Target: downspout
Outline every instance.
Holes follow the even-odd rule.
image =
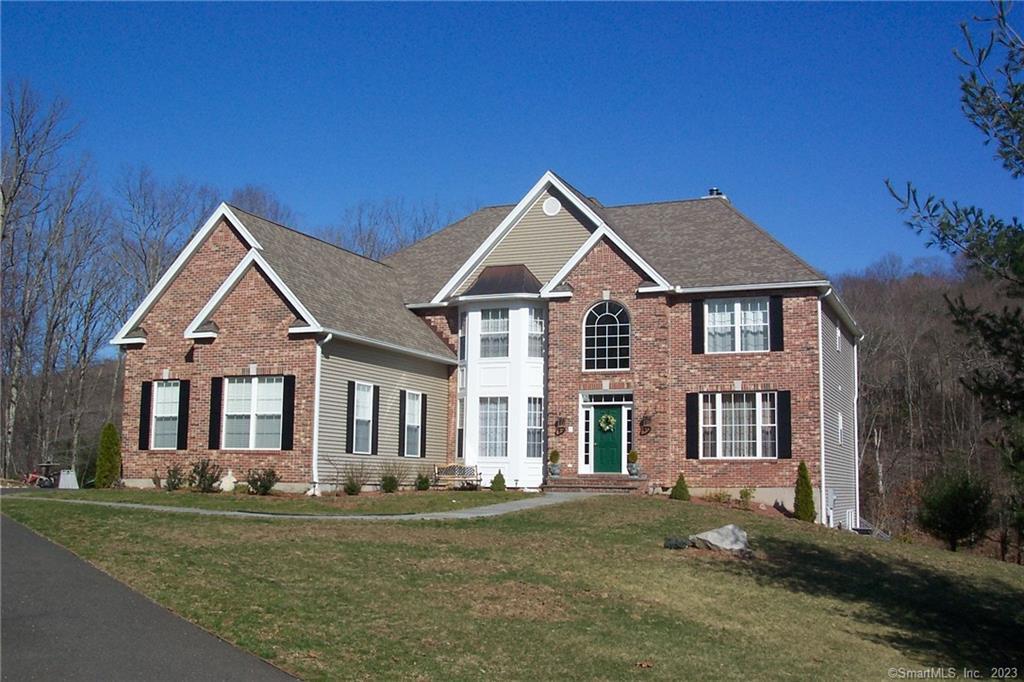
[[[315,378],[312,453],[312,484],[306,494],[310,496],[319,496],[321,493],[318,480],[318,466],[319,444],[321,375],[323,346],[332,339],[333,334],[327,333],[325,337],[316,343]]]
[[[817,328],[819,395],[819,422],[820,444],[820,487],[819,518],[822,525],[826,524],[827,513],[826,508],[827,501],[826,494],[825,469],[825,432],[823,378],[823,359],[822,326],[822,300],[828,297],[833,292],[830,286],[825,292],[818,297],[817,306]]]
[[[854,377],[854,402],[853,406],[854,422],[854,451],[855,511],[855,517],[854,521],[856,529],[861,527],[860,512],[859,487],[859,463],[860,459],[859,438],[859,345],[858,339],[854,339],[853,343]]]

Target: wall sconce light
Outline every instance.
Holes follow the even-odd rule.
[[[560,417],[556,417],[554,425],[556,435],[561,435],[565,433],[566,429],[566,421],[565,417],[558,416]]]
[[[653,415],[648,414],[644,414],[640,420],[640,431],[641,435],[648,435],[651,431],[652,427],[651,426],[653,419]]]

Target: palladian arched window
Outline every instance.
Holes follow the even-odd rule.
[[[630,324],[628,311],[621,305],[612,301],[602,301],[590,309],[584,321],[584,370],[613,370],[630,369]]]

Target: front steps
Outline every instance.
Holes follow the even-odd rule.
[[[646,476],[635,478],[621,474],[584,474],[555,477],[549,477],[543,486],[543,491],[554,492],[601,492],[631,494],[642,494],[646,492],[649,482]]]

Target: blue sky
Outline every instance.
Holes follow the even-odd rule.
[[[817,267],[831,273],[861,268],[890,251],[909,259],[926,254],[922,239],[905,230],[882,181],[911,179],[926,190],[983,206],[1004,216],[1019,215],[1024,196],[959,110],[957,75],[963,71],[950,52],[962,43],[957,23],[988,9],[982,4],[392,4],[78,4],[4,3],[2,10],[3,81],[28,80],[46,95],[64,95],[83,124],[79,145],[91,154],[102,180],[110,182],[125,164],[147,163],[163,178],[182,176],[228,189],[250,182],[267,186],[296,211],[301,227],[313,228],[337,221],[345,207],[363,200],[395,196],[438,202],[452,209],[517,201],[548,167],[608,205],[701,196],[711,184],[721,187],[737,206]]]

